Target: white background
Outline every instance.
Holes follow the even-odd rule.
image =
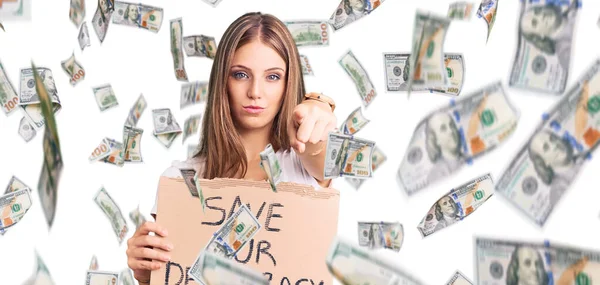
[[[38,250],[48,267],[56,284],[83,284],[91,256],[97,254],[100,270],[119,271],[126,267],[126,241],[119,245],[108,220],[92,199],[103,184],[126,215],[138,205],[148,217],[154,202],[159,176],[175,160],[185,159],[188,143],[197,143],[198,136],[189,138],[183,146],[179,137],[168,150],[152,136],[151,109],[171,107],[181,127],[186,117],[203,111],[204,104],[179,110],[180,84],[175,78],[169,40],[169,20],[182,16],[184,35],[204,34],[216,37],[217,42],[230,23],[245,12],[260,11],[273,14],[283,20],[328,19],[337,7],[339,0],[223,0],[216,9],[200,0],[144,0],[144,4],[164,7],[164,19],[159,34],[136,28],[111,24],[105,42],[101,45],[90,23],[98,1],[87,0],[86,16],[92,45],[81,52],[77,41],[78,29],[69,20],[69,0],[33,2],[33,21],[26,23],[4,22],[6,32],[0,32],[0,57],[13,84],[19,86],[19,68],[29,67],[31,62],[52,69],[62,104],[57,120],[65,167],[59,184],[58,207],[52,229],[48,230],[37,193],[37,185],[42,162],[42,131],[28,144],[17,134],[21,112],[15,112],[10,117],[0,116],[0,186],[5,185],[14,174],[34,189],[33,206],[21,222],[0,238],[0,284],[20,284],[31,275],[34,265],[34,249]],[[370,15],[332,34],[329,47],[302,47],[299,52],[308,56],[316,76],[304,78],[308,91],[321,92],[334,98],[338,106],[335,113],[340,122],[361,103],[354,84],[336,61],[350,48],[367,71],[377,91],[377,96],[364,114],[371,122],[357,136],[375,141],[389,158],[357,192],[341,179],[337,184],[341,193],[338,232],[343,237],[357,242],[357,221],[399,221],[404,225],[405,241],[399,253],[388,250],[378,252],[411,272],[426,284],[444,284],[457,268],[473,279],[473,237],[478,235],[541,241],[545,239],[599,250],[600,221],[598,217],[600,194],[597,181],[600,159],[594,159],[588,164],[554,211],[543,229],[527,220],[502,198],[495,196],[463,222],[423,239],[415,227],[436,200],[452,188],[490,171],[496,180],[541,119],[542,112],[549,110],[558,97],[507,88],[510,98],[521,111],[521,118],[514,134],[501,147],[450,177],[408,198],[395,183],[395,174],[416,124],[429,112],[449,103],[449,97],[426,93],[414,94],[409,101],[405,93],[385,93],[382,52],[410,52],[414,17],[416,7],[445,16],[450,1],[410,1],[388,0]],[[461,97],[497,80],[502,80],[506,86],[515,50],[519,1],[500,1],[496,23],[486,45],[487,24],[474,15],[470,21],[451,23],[445,42],[445,51],[463,53],[466,61],[466,78]],[[105,136],[121,140],[123,124],[132,105],[141,92],[146,96],[148,107],[137,125],[145,130],[141,145],[144,162],[140,164],[127,164],[122,168],[102,163],[89,163],[87,157]],[[596,25],[600,2],[587,0],[583,3],[576,29],[568,88],[597,56],[599,30]],[[100,113],[91,87],[111,83],[119,101],[118,107]],[[208,80],[213,60],[203,58],[185,58],[185,65],[190,80]],[[74,88],[59,65],[73,53],[86,71],[86,78]],[[134,226],[126,216],[131,229],[126,238],[132,236]]]

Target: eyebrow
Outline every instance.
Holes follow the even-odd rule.
[[[273,67],[265,70],[266,71],[277,70],[281,70],[282,72],[286,72],[285,71],[283,68],[277,67]],[[250,70],[251,70],[251,69],[243,65],[235,65],[231,66],[231,68],[235,68],[236,67],[245,69]]]

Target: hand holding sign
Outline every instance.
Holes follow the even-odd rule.
[[[134,276],[140,283],[149,283],[150,279],[151,270],[159,270],[164,263],[157,261],[160,260],[166,262],[170,260],[170,254],[157,251],[153,248],[159,248],[165,251],[171,251],[175,246],[166,239],[167,235],[167,230],[156,223],[150,222],[145,222],[142,226],[138,228],[132,237],[127,242],[128,248],[126,252],[128,259],[128,265],[134,272]],[[149,232],[154,232],[156,236],[150,236]]]

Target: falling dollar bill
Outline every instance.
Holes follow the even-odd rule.
[[[170,31],[171,39],[170,37],[171,45],[171,51],[173,59],[175,73],[177,80],[182,81],[188,81],[187,73],[184,66],[184,58],[182,48],[182,38],[183,32],[182,21],[181,17],[170,21]]]
[[[112,22],[115,24],[132,26],[148,30],[157,33],[160,29],[163,19],[163,9],[142,4],[137,4],[115,1],[114,6],[114,10],[115,12],[112,17]]]
[[[37,132],[31,125],[28,120],[24,117],[22,117],[20,121],[18,134],[27,142],[28,142],[36,136]]]
[[[15,192],[21,190],[27,190],[31,193],[32,189],[19,179],[15,176],[12,176],[6,188],[4,193],[5,195],[9,193]],[[4,235],[6,233],[6,229],[0,229],[0,235]],[[2,223],[0,220],[0,224]]]
[[[195,81],[197,82],[184,83],[181,88],[180,107],[182,109],[185,107],[200,103],[206,102],[208,98],[208,82]]]
[[[409,195],[453,173],[466,163],[470,163],[475,159],[487,153],[500,144],[513,133],[516,127],[520,114],[505,92],[501,82],[496,82],[485,87],[445,107],[439,109],[429,114],[417,125],[401,164],[397,172],[397,180],[401,188]]]
[[[94,87],[92,88],[97,104],[101,111],[107,110],[107,109],[118,106],[118,101],[112,88],[111,84],[105,84],[105,85]]]
[[[182,175],[183,179],[187,186],[190,193],[193,197],[198,197],[199,195],[198,190],[196,186],[195,178],[196,174],[196,170],[192,168],[181,168],[179,169]]]
[[[419,285],[424,284],[408,274],[408,272],[394,265],[390,262],[376,255],[373,251],[369,251],[361,249],[357,246],[339,238],[337,238],[333,241],[326,259],[326,265],[333,276],[344,285],[365,284],[387,284]]]
[[[432,206],[426,215],[421,221],[417,227],[423,237],[428,236],[442,229],[461,221],[475,211],[493,195],[494,189],[494,185],[493,180],[490,174],[486,174],[453,189],[437,201]]]
[[[127,126],[136,126],[139,119],[143,113],[147,106],[147,103],[143,94],[140,94],[140,95],[130,110],[127,118],[124,125]]]
[[[193,178],[194,183],[195,185],[195,189],[197,192],[197,196],[199,199],[202,207],[203,213],[204,213],[206,206],[205,200],[204,198],[202,189],[200,183],[200,179],[203,178],[203,173],[199,172],[195,172],[195,170],[194,169],[195,174]],[[189,187],[190,191],[192,191],[191,187],[190,189]]]
[[[560,95],[564,92],[568,80],[576,20],[581,4],[580,0],[555,1],[545,0],[538,1],[526,0],[521,2],[521,10],[518,27],[518,44],[510,76],[509,86],[528,89]]]
[[[79,27],[81,23],[85,17],[85,0],[71,0],[70,3],[70,9],[69,13],[70,21],[74,23],[76,27]]]
[[[38,69],[32,64],[31,73],[33,76],[33,85],[35,85],[35,95],[37,98],[42,115],[42,122],[45,122],[44,127],[43,150],[43,164],[42,169],[38,183],[38,192],[44,213],[49,227],[52,226],[56,211],[58,186],[63,167],[63,163],[56,122],[54,114],[55,110],[54,101],[54,96],[50,95],[56,93],[55,88],[52,94],[45,80],[52,76],[44,72],[50,71],[46,69]],[[30,82],[29,80],[25,86],[29,86]],[[22,74],[28,70],[21,70]],[[54,86],[53,79],[50,86]],[[23,93],[23,81],[21,91]],[[33,95],[27,98],[33,98]],[[30,90],[27,94],[31,94]]]
[[[462,272],[458,271],[456,271],[453,275],[446,283],[446,285],[473,285],[473,284]]]
[[[448,18],[437,16],[419,11],[417,11],[414,24],[412,43],[412,50],[410,60],[410,71],[407,89],[409,96],[412,88],[432,88],[438,86],[445,86],[448,84],[447,75],[444,63],[444,56],[443,49],[445,38],[450,22]]]
[[[8,21],[31,21],[32,17],[32,4],[33,0],[4,0],[0,2],[0,19]]]
[[[209,4],[213,6],[214,7],[215,7],[223,0],[203,0],[204,2]]]
[[[36,269],[33,275],[22,284],[25,285],[52,285],[56,284],[53,281],[49,271],[47,267],[39,255],[39,253],[35,249],[36,263]]]
[[[300,55],[300,59],[302,70],[303,75],[307,75],[312,76],[314,75],[314,73],[309,62],[309,61],[308,57],[304,55]]]
[[[119,145],[115,143],[116,141],[109,138],[104,138],[100,144],[96,147],[92,153],[88,158],[90,162],[102,160],[106,158],[112,154],[112,153],[120,151],[118,148]]]
[[[344,122],[341,128],[340,129],[344,134],[348,135],[352,135],[356,133],[361,129],[367,124],[371,121],[367,119],[366,119],[362,113],[362,109],[363,108],[359,107],[353,111]]]
[[[354,83],[362,100],[364,106],[367,107],[377,95],[373,84],[368,75],[366,71],[358,61],[350,49],[338,60],[338,62],[346,72],[350,76]]]
[[[119,243],[120,245],[129,230],[128,226],[118,206],[107,192],[103,186],[95,196],[94,200],[99,207],[100,207],[107,217],[111,223],[113,230],[117,237]]]
[[[197,153],[199,149],[199,145],[197,144],[189,144],[187,148],[187,158],[191,158]]]
[[[40,99],[40,95],[36,89],[36,81],[34,77],[34,73],[32,68],[21,69],[20,81],[19,104],[25,113],[25,116],[33,126],[37,129],[44,127],[45,122]],[[61,103],[57,91],[51,69],[41,67],[37,69],[38,74],[41,79],[41,83],[45,88],[51,102],[52,109],[55,114],[61,110]]]
[[[467,2],[452,2],[454,3],[450,3],[448,11],[447,17],[454,20],[470,20],[472,15],[473,5],[473,3]]]
[[[110,9],[108,4],[113,2],[110,0],[100,0],[96,11],[93,17],[92,21],[92,25],[101,43],[103,42],[106,36],[109,26],[113,11],[114,10]]]
[[[137,229],[143,225],[146,221],[146,220],[144,216],[140,211],[139,208],[139,204],[138,207],[129,213],[129,216],[132,221],[136,226],[136,230]]]
[[[291,34],[295,42],[297,47],[306,46],[329,46],[328,25],[326,21],[314,20],[301,20],[299,21],[288,21],[284,22]]]
[[[99,267],[98,262],[96,255],[93,255],[91,261],[90,260],[89,270],[98,270]]]
[[[436,86],[429,89],[432,92],[450,95],[454,96],[458,96],[461,92],[465,77],[465,66],[464,59],[462,54],[452,54],[448,53],[444,55],[444,63],[446,68],[448,81],[448,85],[444,86]]]
[[[0,197],[0,230],[4,230],[14,225],[19,222],[30,208],[32,204],[29,188],[16,191],[7,193]]]
[[[373,150],[375,146],[375,142],[370,141],[338,133],[330,132],[328,138],[324,171],[324,178],[329,179],[344,176],[359,178],[368,178],[372,176],[372,158]]]
[[[205,248],[206,251],[225,258],[232,259],[245,245],[249,241],[255,236],[261,228],[259,221],[253,215],[246,205],[242,205],[231,217],[224,222],[217,232],[214,233],[212,238]],[[200,261],[198,257],[192,266],[192,268],[197,267],[194,265]]]
[[[482,18],[486,21],[488,28],[487,36],[486,39],[486,43],[489,39],[490,34],[495,22],[498,5],[498,0],[481,0],[481,2],[477,12],[478,18]],[[524,1],[530,1],[526,0]],[[536,1],[538,0],[533,0]]]
[[[61,62],[61,65],[63,69],[70,77],[70,83],[74,86],[85,78],[85,71],[79,62],[77,62],[73,53],[71,57],[66,60]]]
[[[595,280],[600,280],[600,252],[552,244],[548,242],[531,242],[504,240],[477,237],[475,241],[475,284],[580,284],[595,284]]]
[[[110,151],[109,155],[100,160],[100,161],[110,164],[121,167],[124,165],[124,144],[113,139],[107,138],[106,138],[108,142]]]
[[[134,279],[130,269],[128,267],[120,272],[119,279],[121,280],[122,284],[123,285],[135,285]],[[458,283],[457,285],[459,285]]]
[[[129,126],[124,126],[123,132],[124,152],[124,162],[143,162],[141,151],[141,142],[143,133],[143,129],[141,129]]]
[[[171,112],[169,108],[164,108],[160,109],[153,109],[152,112],[154,127],[154,134],[160,134],[176,132],[181,132],[181,128],[180,128]]]
[[[235,284],[254,285],[268,285],[269,281],[264,275],[245,265],[229,259],[216,255],[212,253],[203,251],[200,255],[197,262],[189,270],[189,274],[194,280],[200,284],[221,285]]]
[[[366,0],[352,1],[342,0],[332,15],[329,21],[335,31],[336,31],[357,20],[363,17],[368,15],[382,4],[385,0]]]
[[[90,45],[90,39],[87,23],[86,24],[85,20],[81,26],[78,37],[78,41],[81,49],[83,51],[85,47],[91,46]]]
[[[375,146],[373,150],[371,165],[372,163],[372,170],[373,172],[382,164],[387,160],[387,158],[383,152],[376,146]],[[345,180],[350,184],[357,190],[358,190],[365,180],[366,179],[360,179],[352,177],[345,177]]]
[[[119,281],[119,273],[92,270],[88,270],[86,273],[86,281],[85,285],[115,285],[120,284]]]
[[[187,137],[188,137],[197,133],[201,122],[202,117],[202,113],[197,115],[193,115],[186,119],[184,123],[183,135],[182,140],[182,144],[183,144]]]
[[[193,36],[188,36],[183,38],[183,47],[185,52],[188,57],[205,57],[213,59],[215,58],[217,47],[214,37],[207,36],[203,35],[195,35]]]
[[[265,172],[268,178],[268,180],[273,191],[277,193],[276,186],[281,180],[282,178],[282,170],[280,166],[279,162],[275,154],[275,152],[271,144],[268,144],[265,148],[260,154],[260,160],[261,158],[260,166]]]
[[[9,114],[16,110],[19,103],[19,98],[4,69],[4,65],[0,61],[0,104],[2,105],[2,109],[6,115],[10,115]]]
[[[403,226],[398,222],[391,223],[387,222],[358,222],[358,235],[359,245],[371,249],[387,248],[395,251],[399,251],[402,245],[404,236]]]
[[[591,157],[600,142],[600,60],[596,59],[593,64],[574,85],[557,103],[548,113],[543,115],[543,121],[538,125],[533,134],[512,160],[496,185],[496,191],[503,196],[537,224],[543,226],[556,205],[573,182],[583,166]]]

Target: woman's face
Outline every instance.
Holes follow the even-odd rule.
[[[286,83],[286,61],[274,50],[256,40],[244,45],[235,51],[227,82],[227,88],[231,113],[235,123],[239,127],[248,130],[270,127],[281,106]]]
[[[129,20],[134,22],[137,21],[138,15],[138,10],[136,5],[129,5],[128,8],[128,18]]]
[[[549,8],[541,7],[536,7],[526,12],[523,16],[521,20],[521,28],[524,33],[529,34],[534,34],[542,36],[548,36],[555,32],[559,23],[560,18],[553,9]]]

